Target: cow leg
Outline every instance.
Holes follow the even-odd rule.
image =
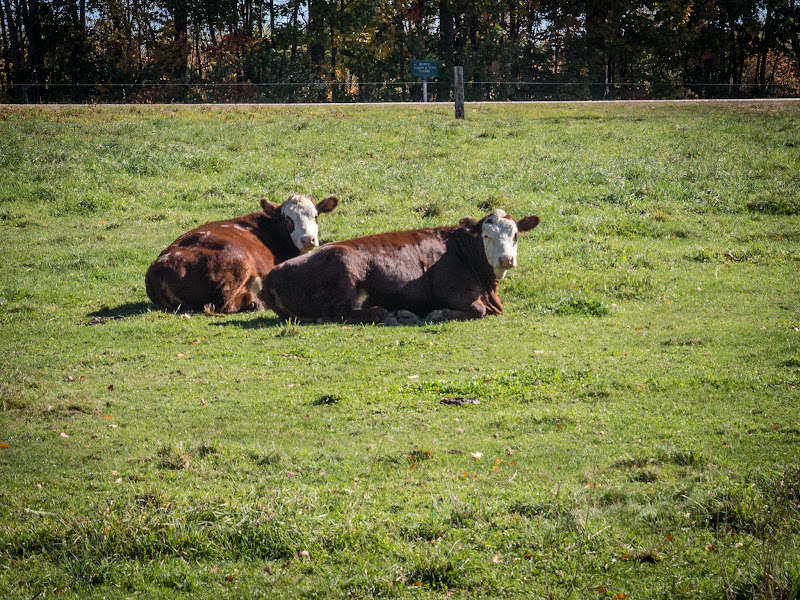
[[[451,320],[470,320],[483,318],[487,313],[486,308],[483,303],[477,302],[471,306],[469,310],[461,310],[448,308],[431,311],[425,318],[425,322],[441,322]]]
[[[265,307],[258,295],[262,290],[263,286],[262,279],[256,276],[251,276],[245,285],[241,286],[238,291],[230,295],[223,304],[219,312],[226,314],[248,311],[258,311],[265,310]]]
[[[248,291],[242,292],[230,298],[224,303],[219,312],[226,314],[248,311],[260,311],[265,309],[264,305],[258,297]]]
[[[349,310],[344,313],[344,322],[350,324],[368,324],[372,323],[376,324],[397,325],[399,320],[389,311],[381,307],[371,307],[369,308],[357,309]]]

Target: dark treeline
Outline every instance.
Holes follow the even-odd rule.
[[[411,82],[410,59],[437,59],[441,76],[428,84],[433,99],[449,99],[453,65],[463,65],[467,100],[763,96],[797,95],[800,87],[800,0],[165,0],[0,0],[1,92],[3,101],[40,102],[301,101],[419,100],[421,85]]]

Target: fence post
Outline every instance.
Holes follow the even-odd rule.
[[[455,113],[455,119],[465,119],[464,101],[463,66],[454,66],[454,91]]]

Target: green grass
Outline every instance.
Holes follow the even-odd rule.
[[[450,106],[0,108],[0,444],[0,598],[241,598],[428,597],[797,599],[800,585],[800,102],[754,104],[468,105],[466,121],[455,122]],[[144,292],[144,271],[162,248],[195,224],[254,211],[262,195],[279,202],[293,191],[341,197],[339,209],[320,218],[323,241],[398,228],[448,224],[501,207],[517,217],[537,213],[543,224],[520,239],[519,265],[499,286],[507,313],[480,321],[395,328],[285,323],[271,313],[184,317],[154,311]],[[454,396],[478,400],[461,406],[441,403]]]

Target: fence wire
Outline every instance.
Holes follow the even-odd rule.
[[[329,82],[230,82],[222,83],[200,82],[28,83],[4,91],[8,101],[26,103],[238,103],[279,103],[334,102],[341,103],[422,101],[422,81],[404,81],[368,82],[343,81]],[[493,101],[619,100],[640,99],[732,99],[800,97],[800,85],[765,85],[691,82],[687,83],[661,82],[607,83],[522,81],[466,81],[464,85],[466,102]],[[452,82],[440,81],[427,81],[429,102],[452,102]]]

